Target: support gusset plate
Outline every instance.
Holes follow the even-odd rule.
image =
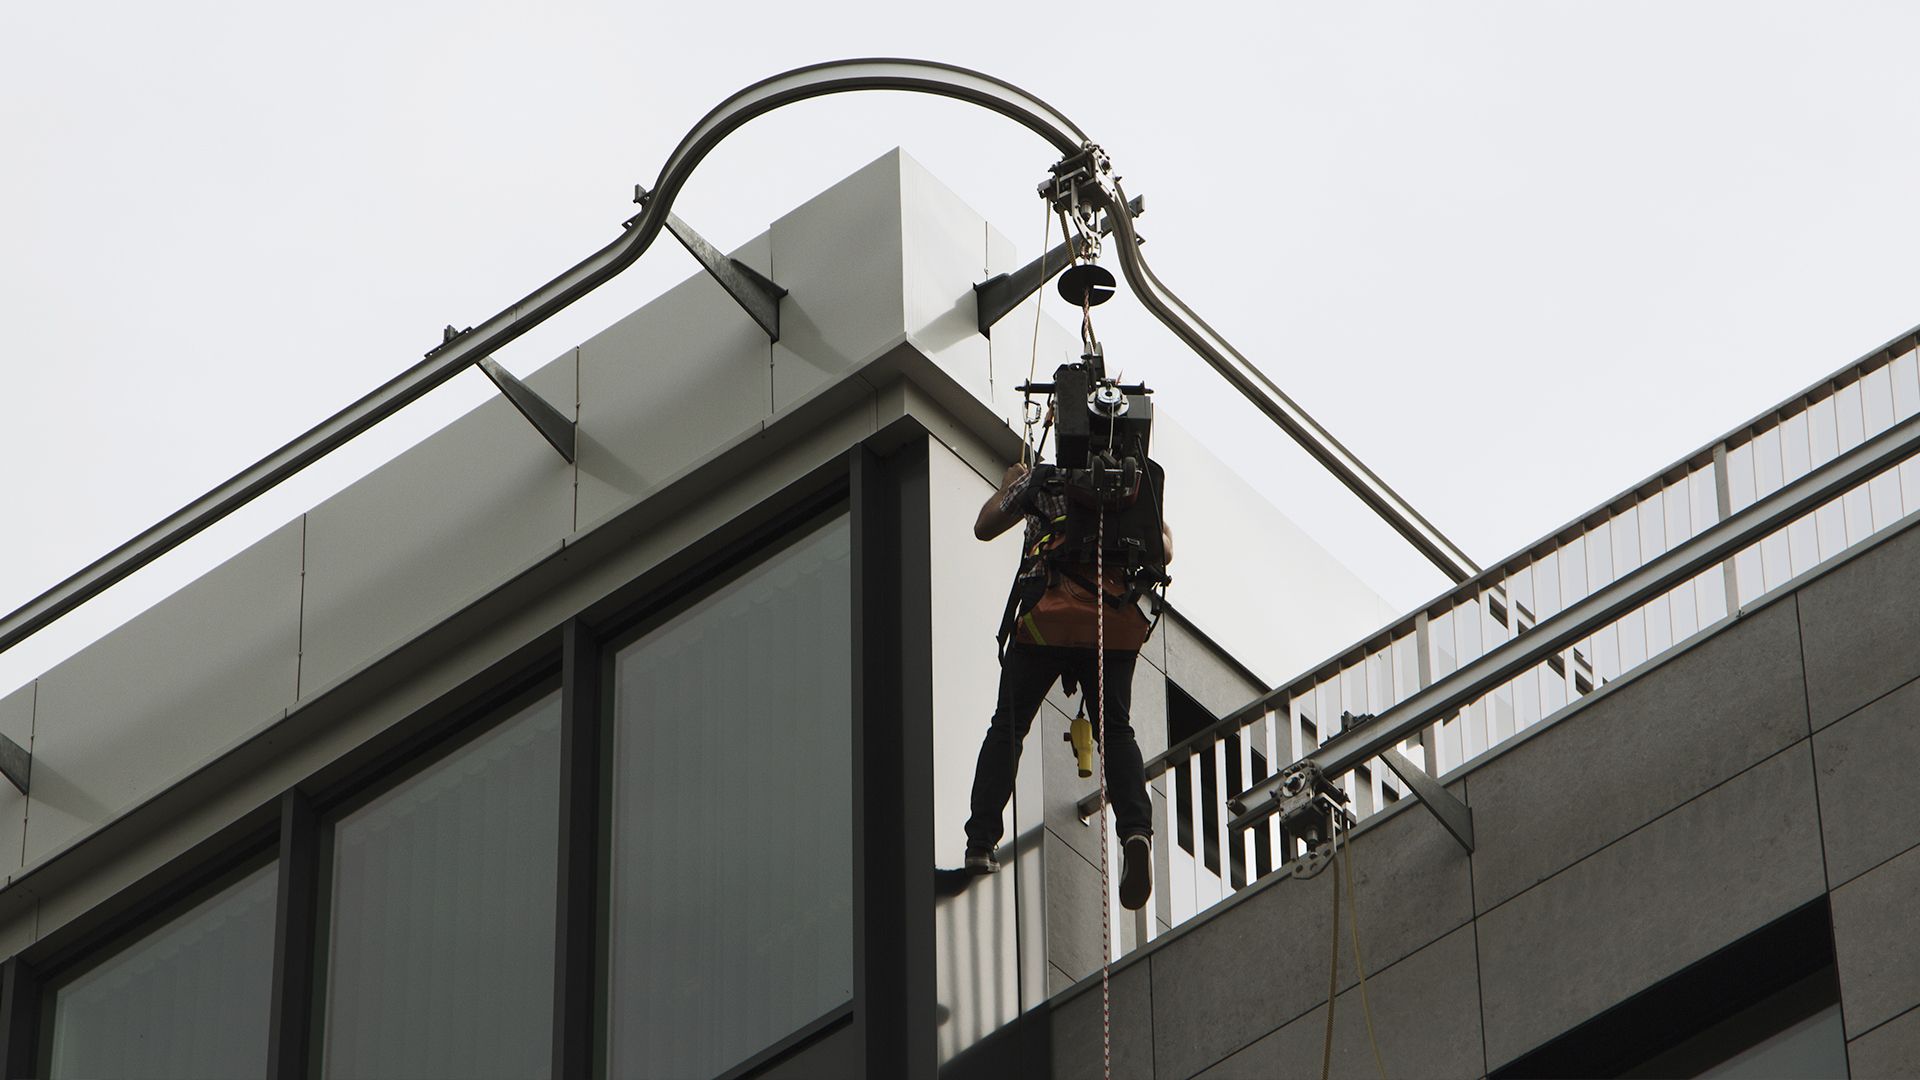
[[[8,736],[0,733],[0,773],[23,795],[28,794],[31,760],[29,752]]]
[[[570,464],[576,460],[576,422],[561,412],[537,392],[495,361],[490,355],[479,359],[476,363],[493,382],[503,395]]]
[[[1474,849],[1474,837],[1471,808],[1449,793],[1441,784],[1397,750],[1389,748],[1378,755],[1409,788],[1418,800],[1430,810],[1443,826],[1470,855]]]
[[[975,285],[978,330],[984,336],[990,336],[991,327],[1045,284],[1047,280],[1064,270],[1072,263],[1072,240],[1057,245],[1038,258],[1015,271],[996,275]],[[1136,217],[1144,213],[1144,197],[1139,196],[1127,203],[1131,214]],[[1112,218],[1103,214],[1099,227],[1102,236],[1110,235],[1113,230]]]
[[[789,291],[739,260],[724,255],[676,215],[668,213],[664,226],[696,259],[702,266],[762,329],[773,342],[780,338],[779,316],[780,301]]]

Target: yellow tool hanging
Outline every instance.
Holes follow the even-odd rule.
[[[1062,734],[1063,741],[1070,742],[1076,758],[1078,776],[1083,779],[1092,776],[1094,741],[1091,723],[1087,717],[1083,698],[1080,708],[1070,725],[1070,730]]]

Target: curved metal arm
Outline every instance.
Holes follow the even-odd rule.
[[[1111,211],[1119,241],[1117,247],[1122,270],[1139,301],[1248,399],[1458,585],[1479,573],[1479,566],[1284,393],[1281,389],[1160,282],[1141,254],[1124,192],[1115,180],[1119,211]]]
[[[852,91],[895,90],[925,93],[971,102],[1006,116],[1040,135],[1065,156],[1089,141],[1083,132],[1052,107],[1010,84],[975,71],[936,62],[902,59],[857,59],[798,68],[751,85],[728,98],[704,117],[670,154],[641,213],[621,237],[486,322],[458,334],[397,377],[0,620],[1,653],[475,363],[518,338],[632,264],[656,240],[686,179],[719,141],[752,119],[799,100]],[[1150,309],[1391,523],[1445,569],[1455,571],[1435,554],[1447,545],[1426,522],[1159,284],[1140,257],[1124,198],[1115,219],[1122,232],[1122,261],[1126,274]]]

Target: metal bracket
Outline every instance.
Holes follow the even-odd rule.
[[[1430,810],[1443,826],[1470,855],[1474,849],[1474,836],[1471,809],[1451,794],[1432,777],[1396,750],[1390,748],[1383,751],[1379,756],[1409,788],[1418,800]]]
[[[0,733],[0,774],[23,795],[28,794],[31,762],[30,753],[9,737]]]
[[[1076,242],[1070,238],[1014,272],[999,274],[975,285],[978,330],[984,336],[990,336],[991,327],[1040,288],[1052,277],[1072,264]],[[1137,217],[1145,213],[1144,196],[1133,198],[1127,205],[1130,216]],[[1103,215],[1099,224],[1100,235],[1109,235],[1114,229],[1111,215]]]
[[[562,413],[538,393],[499,364],[489,355],[476,360],[477,365],[494,383],[501,392],[560,454],[570,465],[576,459],[576,422]]]
[[[664,226],[696,259],[702,266],[764,331],[773,342],[780,338],[779,302],[789,291],[739,260],[724,255],[676,215],[668,213]]]

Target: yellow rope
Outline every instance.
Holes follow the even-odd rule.
[[[1386,1080],[1387,1075],[1375,1031],[1367,987],[1357,912],[1358,907],[1356,873],[1353,867],[1352,845],[1350,824],[1347,828],[1349,833],[1343,865],[1346,876],[1352,941],[1367,1031],[1377,1069],[1381,1080]]]
[[[1337,991],[1338,964],[1340,949],[1339,933],[1340,913],[1340,874],[1336,872],[1333,876],[1332,897],[1333,901],[1331,951],[1328,997],[1321,1080],[1328,1080],[1330,1073]],[[1331,859],[1339,859],[1339,832],[1337,818],[1328,841],[1332,846]]]

